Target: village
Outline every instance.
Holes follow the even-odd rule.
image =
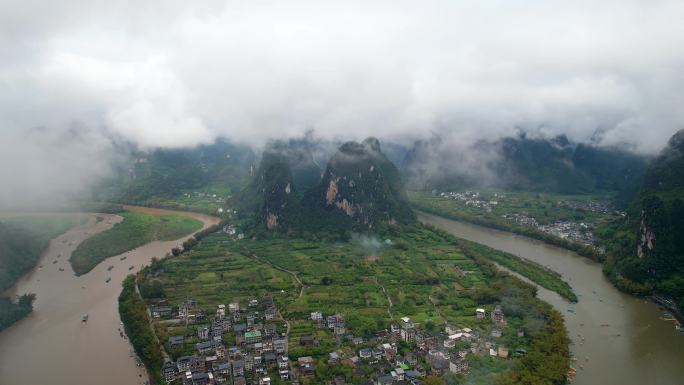
[[[514,212],[499,215],[505,220],[519,225],[532,228],[540,232],[586,245],[592,246],[596,244],[596,238],[592,231],[593,225],[587,221],[563,220],[556,220],[546,224],[540,224],[536,218],[525,213]],[[478,209],[482,212],[491,214],[493,209],[500,207],[506,200],[506,194],[500,193],[493,193],[487,197],[476,191],[466,191],[464,192],[443,192],[439,194],[442,198],[454,200],[470,208]],[[602,215],[610,213],[608,201],[592,200],[582,201],[560,200],[555,203],[558,207],[563,207],[573,210],[577,210]],[[615,215],[622,215],[619,211]]]
[[[185,335],[170,335],[164,343],[166,361],[162,368],[162,375],[167,383],[190,385],[230,384],[235,385],[303,384],[320,383],[343,385],[351,382],[336,367],[344,367],[368,385],[420,385],[425,376],[451,374],[467,375],[469,370],[468,355],[485,356],[505,360],[512,356],[521,356],[527,352],[520,346],[512,352],[500,342],[507,323],[502,307],[498,305],[491,309],[477,308],[472,321],[478,325],[478,330],[447,325],[436,332],[428,333],[406,316],[390,324],[390,329],[380,330],[369,337],[353,336],[345,327],[344,317],[339,314],[325,314],[320,311],[311,312],[307,320],[313,328],[334,338],[335,343],[329,352],[316,349],[320,342],[315,333],[290,338],[290,322],[281,318],[270,295],[258,299],[251,299],[245,305],[237,302],[217,305],[215,314],[209,317],[190,299],[174,309],[163,304],[149,308],[154,320],[172,320],[184,326]],[[327,371],[316,371],[319,365],[326,365]],[[524,337],[523,330],[516,330],[517,337]],[[297,354],[288,354],[296,348]]]

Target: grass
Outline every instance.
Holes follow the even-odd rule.
[[[561,278],[560,274],[539,264],[502,251],[494,250],[476,243],[463,240],[459,240],[459,244],[464,248],[468,249],[471,254],[478,254],[529,279],[540,286],[557,293],[562,297],[572,302],[577,302],[577,297],[570,285]]]
[[[173,240],[192,233],[200,229],[202,225],[201,221],[178,215],[152,215],[136,212],[124,212],[120,214],[124,218],[122,222],[116,224],[110,229],[95,235],[82,242],[72,254],[70,261],[74,272],[78,275],[85,274],[106,258],[120,254],[155,240]]]

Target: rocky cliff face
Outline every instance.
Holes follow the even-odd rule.
[[[361,143],[355,142],[348,142],[342,145],[330,160],[323,175],[321,187],[321,199],[326,210],[337,210],[357,222],[370,226],[378,222],[409,222],[414,220],[414,216],[408,206],[402,183],[397,169],[385,156],[381,151],[379,141],[375,138],[368,138]]]
[[[262,159],[250,186],[241,194],[242,205],[240,205],[242,210],[257,212],[260,219],[269,229],[274,230],[281,228],[289,221],[299,208],[299,203],[296,197],[294,179],[286,156],[278,152],[267,151],[263,154]]]

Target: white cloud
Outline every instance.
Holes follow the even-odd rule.
[[[51,5],[36,1],[7,2],[0,10],[0,50],[9,54],[0,59],[0,83],[7,92],[0,95],[0,124],[3,130],[22,130],[35,126],[64,126],[75,120],[107,130],[142,145],[174,147],[205,143],[221,136],[249,143],[261,143],[268,138],[302,134],[309,127],[328,138],[375,136],[407,140],[444,130],[468,138],[512,134],[517,126],[552,134],[566,133],[572,140],[586,140],[601,128],[605,144],[631,142],[642,152],[656,152],[673,132],[684,126],[684,77],[680,74],[684,64],[684,24],[680,19],[684,3],[675,0],[541,1],[354,1],[342,2],[310,1],[100,2],[73,0]]]

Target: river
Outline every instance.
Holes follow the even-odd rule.
[[[684,385],[684,335],[676,331],[672,323],[660,319],[664,311],[651,302],[619,292],[604,276],[600,264],[564,249],[549,245],[539,241],[505,232],[456,221],[425,213],[418,213],[419,220],[443,229],[456,236],[535,261],[560,273],[579,296],[577,305],[571,305],[555,293],[539,287],[539,298],[550,303],[565,316],[567,329],[573,341],[571,351],[578,361],[572,365],[578,370],[574,384],[585,385],[599,384],[634,385],[652,384],[663,385]]]
[[[4,294],[10,296],[27,292],[36,293],[34,311],[27,317],[0,333],[0,385],[26,385],[47,384],[60,385],[99,384],[103,385],[142,384],[146,377],[145,369],[138,367],[130,353],[132,348],[119,334],[120,323],[117,301],[123,279],[129,274],[137,271],[154,257],[162,257],[174,247],[180,245],[189,235],[173,241],[155,241],[115,257],[108,258],[86,274],[78,277],[73,274],[68,259],[79,243],[93,234],[106,230],[121,220],[120,216],[109,214],[96,214],[104,220],[98,221],[95,214],[88,214],[87,221],[52,240],[40,259],[36,267]],[[125,206],[129,210],[156,215],[172,213],[194,218],[203,222],[203,229],[218,222],[218,218],[200,214],[130,206]],[[85,314],[89,315],[88,323],[81,323],[81,317]],[[106,269],[113,265],[112,271]],[[105,282],[109,276],[111,281]]]

